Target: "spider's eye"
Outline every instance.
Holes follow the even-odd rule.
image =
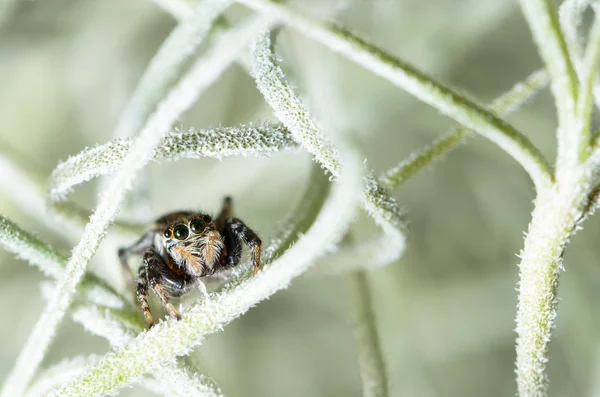
[[[193,221],[192,221],[190,225],[190,228],[192,232],[197,234],[203,231],[205,227],[205,223],[202,220],[198,219]]]
[[[189,234],[189,231],[186,225],[179,225],[174,228],[174,237],[179,240],[183,240],[187,238]]]
[[[172,236],[172,230],[170,229],[166,229],[163,234],[164,237],[167,238],[171,238]]]

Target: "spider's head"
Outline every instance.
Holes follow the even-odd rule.
[[[199,214],[195,214],[178,221],[164,229],[163,234],[163,243],[169,255],[181,266],[187,267],[191,273],[196,274],[202,273],[202,268],[212,268],[218,258],[223,247],[220,235],[211,219],[208,215]]]

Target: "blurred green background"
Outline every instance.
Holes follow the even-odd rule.
[[[435,166],[419,174],[393,194],[407,210],[410,227],[408,247],[401,261],[371,273],[378,324],[394,396],[510,396],[517,392],[514,379],[517,258],[530,217],[534,192],[528,176],[507,154],[483,139],[475,137]],[[117,120],[150,58],[175,24],[175,20],[150,0],[90,0],[20,1],[0,0],[0,150],[22,157],[45,179],[59,162],[87,147],[110,140]],[[346,287],[343,278],[306,275],[215,335],[195,351],[205,373],[215,379],[227,396],[359,396],[360,391]],[[485,0],[348,0],[335,18],[347,27],[457,89],[487,103],[541,65],[517,2]],[[455,125],[452,121],[379,78],[292,31],[284,29],[278,49],[284,68],[301,93],[309,89],[316,64],[323,78],[337,81],[335,106],[345,118],[337,121],[356,133],[377,175]],[[305,187],[310,155],[282,153],[268,158],[232,158],[149,165],[147,174],[148,208],[141,205],[136,214],[148,221],[166,211],[187,208],[216,212],[224,193],[235,196],[237,213],[267,241]],[[600,219],[589,220],[568,248],[560,288],[559,313],[551,347],[550,396],[600,396],[599,247]],[[0,379],[4,379],[43,308],[39,285],[43,278],[38,271],[0,249]],[[253,83],[240,66],[233,65],[180,120],[181,128],[235,125],[273,118]],[[509,119],[553,160],[555,149],[555,119],[551,96],[547,90]],[[102,353],[109,349],[106,341],[86,334],[81,327],[68,318],[61,328],[44,365],[79,354]],[[22,210],[5,190],[0,191],[0,212],[64,250],[69,251],[75,243],[44,227],[41,220]],[[115,248],[133,241],[107,239],[92,263],[92,270],[119,284],[120,269]],[[73,196],[78,203],[93,208],[97,195],[97,180],[78,189]],[[319,0],[299,1],[297,5],[317,13]],[[121,391],[123,396],[149,395],[138,386]],[[368,220],[360,220],[356,227],[374,231]],[[246,12],[238,5],[227,14],[237,17]]]

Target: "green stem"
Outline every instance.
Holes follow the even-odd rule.
[[[363,272],[355,272],[346,277],[354,321],[354,331],[357,347],[358,362],[362,383],[363,397],[386,397],[389,395],[387,374],[377,330],[371,294],[366,274]]]
[[[577,103],[576,127],[573,133],[581,137],[579,149],[579,159],[584,161],[587,156],[590,142],[590,131],[594,99],[593,96],[594,86],[597,75],[597,70],[600,57],[600,18],[596,17],[590,31],[589,39],[583,60],[581,71],[581,79],[580,83],[581,87]]]
[[[578,167],[572,171],[571,178],[557,185],[554,189],[538,194],[535,207],[521,256],[517,324],[517,353],[516,368],[519,396],[546,396],[548,381],[547,365],[549,356],[549,344],[556,314],[558,280],[566,245],[578,222],[580,215],[585,208],[592,174],[587,167]]]
[[[338,26],[317,21],[291,9],[285,5],[268,0],[238,0],[239,2],[288,24],[333,50],[342,54],[376,74],[381,76],[465,126],[474,130],[497,144],[519,162],[528,173],[539,190],[549,187],[553,178],[548,164],[538,149],[523,135],[497,116],[474,102],[444,86],[407,63],[396,58]]]
[[[380,178],[380,183],[385,187],[389,189],[393,189],[400,185],[413,176],[422,169],[430,165],[441,158],[464,142],[466,137],[472,134],[470,130],[462,126],[451,131],[434,143],[411,155],[396,166],[385,172]],[[490,109],[502,116],[508,115],[528,101],[531,97],[548,84],[548,76],[545,70],[538,70],[529,75],[523,82],[519,82],[508,91],[492,102]]]
[[[551,79],[551,90],[554,96],[558,113],[559,124],[558,131],[558,147],[557,168],[572,166],[579,162],[578,149],[581,145],[580,142],[584,137],[571,131],[569,127],[572,119],[575,114],[578,89],[577,77],[570,58],[563,34],[552,6],[548,0],[519,0],[522,10],[531,30],[540,54],[548,69]]]

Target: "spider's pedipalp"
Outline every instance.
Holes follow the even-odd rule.
[[[260,270],[260,262],[262,247],[262,241],[254,231],[247,226],[244,222],[237,218],[228,219],[227,225],[233,234],[252,249],[251,259],[255,274]]]

